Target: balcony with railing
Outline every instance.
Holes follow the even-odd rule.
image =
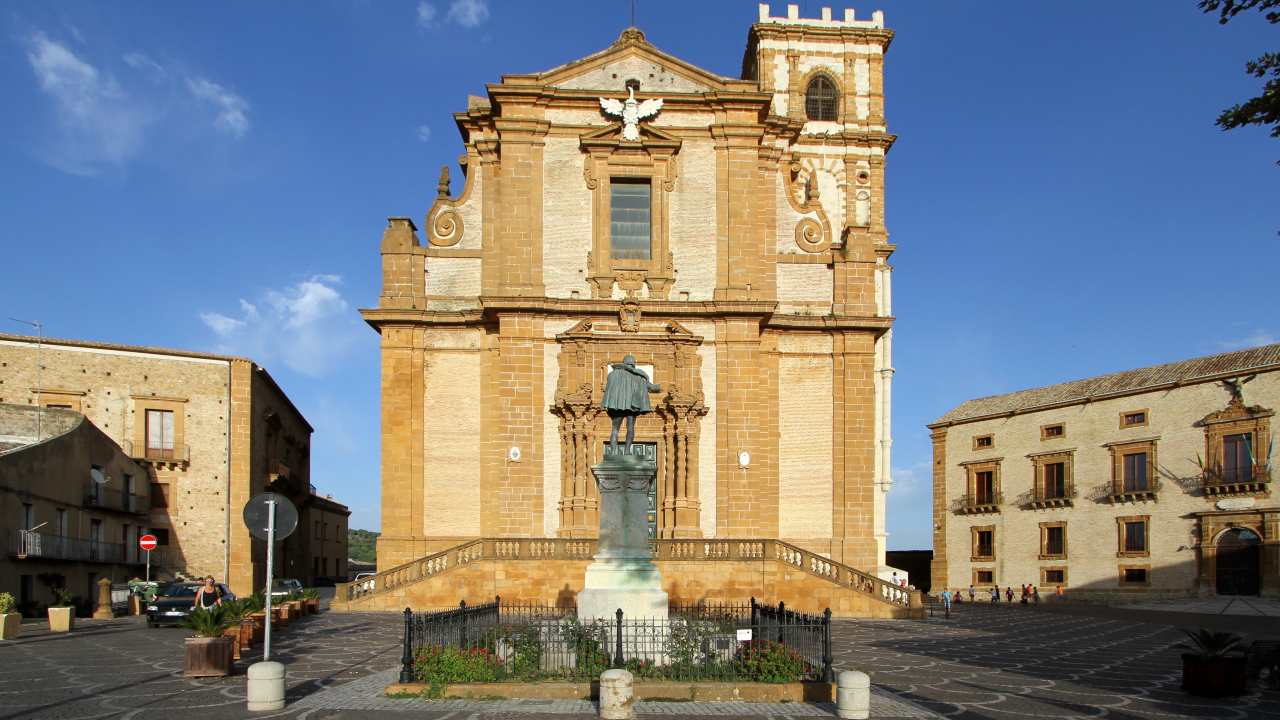
[[[121,512],[131,514],[144,515],[149,512],[149,498],[142,495],[126,493],[122,490],[106,487],[90,481],[85,490],[84,501],[84,506],[105,510]]]
[[[1073,506],[1077,493],[1073,483],[1069,482],[1061,484],[1045,483],[1037,484],[1026,507],[1030,509],[1041,509],[1067,507]]]
[[[5,531],[6,541],[8,545],[8,555],[18,560],[56,560],[126,564],[135,564],[141,562],[141,556],[136,547],[130,548],[122,544],[104,542],[91,539],[60,536],[19,529]]]
[[[120,445],[128,456],[140,462],[162,465],[185,465],[190,463],[190,445],[173,445],[165,447],[156,447],[145,444],[137,446],[130,440],[124,440]]]
[[[1113,504],[1123,502],[1132,502],[1148,500],[1156,500],[1162,482],[1157,478],[1150,478],[1140,482],[1126,482],[1118,480],[1113,482],[1111,490],[1106,499]]]
[[[1267,490],[1270,474],[1268,465],[1246,465],[1230,468],[1214,467],[1205,469],[1201,477],[1203,490],[1206,496],[1218,496],[1261,493]]]
[[[998,513],[1003,500],[1001,493],[997,492],[980,492],[978,493],[967,493],[959,497],[953,504],[952,510],[957,514],[973,514]]]

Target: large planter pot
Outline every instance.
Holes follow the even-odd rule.
[[[1197,654],[1182,654],[1183,666],[1182,688],[1190,694],[1208,697],[1217,697],[1244,694],[1247,690],[1247,659],[1243,656],[1228,656],[1213,658],[1203,658]]]
[[[253,640],[258,641],[263,638],[265,625],[266,613],[262,611],[250,614],[249,618],[252,624]]]
[[[226,629],[223,634],[223,637],[231,638],[233,642],[233,660],[239,660],[241,655],[241,648],[239,640],[240,634],[238,626],[234,626]]]
[[[214,638],[192,637],[185,639],[185,652],[184,677],[212,677],[225,676],[231,673],[235,648],[233,637],[222,636]]]
[[[0,616],[0,639],[5,640],[15,639],[20,635],[21,629],[21,614],[17,613],[7,613]]]
[[[272,606],[272,621],[282,626],[287,624],[291,617],[288,607],[286,605]]]
[[[319,599],[310,599],[304,601],[305,606],[308,614],[319,614]]]
[[[71,607],[51,607],[47,610],[50,631],[56,633],[63,633],[72,631],[74,624],[75,612],[75,608]]]
[[[305,611],[303,601],[296,600],[294,601],[289,601],[287,604],[290,610],[291,615],[291,619],[302,617]]]

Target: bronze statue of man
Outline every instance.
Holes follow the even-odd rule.
[[[626,355],[622,362],[612,364],[607,378],[603,401],[603,406],[611,420],[610,451],[617,453],[617,439],[621,423],[625,419],[627,423],[625,454],[630,454],[633,441],[636,417],[643,413],[652,412],[648,392],[661,392],[661,386],[651,383],[649,377],[637,367],[633,355]]]

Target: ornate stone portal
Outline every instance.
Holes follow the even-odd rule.
[[[653,397],[653,412],[637,417],[635,441],[656,446],[656,478],[657,536],[664,538],[702,538],[698,481],[698,450],[701,418],[707,414],[701,382],[701,359],[696,350],[702,341],[678,323],[642,320],[637,317],[632,331],[615,319],[584,320],[556,338],[562,345],[557,393],[551,411],[560,418],[561,488],[559,536],[566,537],[595,537],[599,526],[600,501],[591,466],[602,456],[611,430],[609,419],[600,405],[610,363],[630,353],[639,365],[652,367],[653,381],[662,385],[664,392]]]

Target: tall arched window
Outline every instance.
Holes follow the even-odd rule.
[[[824,75],[818,75],[811,80],[806,90],[805,107],[807,118],[811,120],[828,121],[837,121],[837,108],[838,94],[835,83],[829,78]]]

